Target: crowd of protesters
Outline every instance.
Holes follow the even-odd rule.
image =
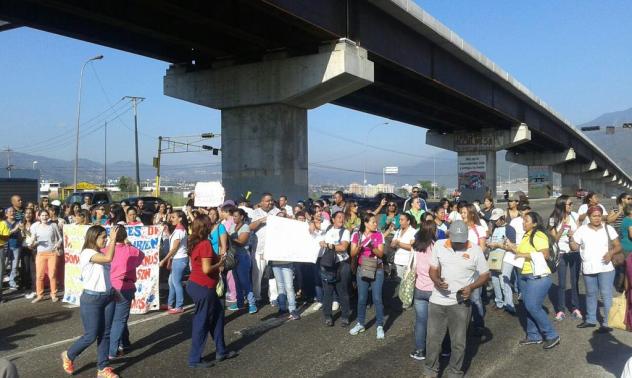
[[[340,311],[339,324],[354,335],[367,331],[367,306],[375,309],[375,338],[384,340],[384,282],[397,281],[402,308],[413,307],[415,315],[413,359],[425,360],[425,375],[433,377],[439,373],[439,356],[450,355],[446,373],[462,375],[468,328],[475,336],[485,332],[486,303],[510,316],[517,315],[517,301],[523,301],[525,336],[518,345],[543,344],[544,350],[556,347],[561,341],[553,321],[564,321],[568,315],[578,321],[577,328],[593,328],[602,333],[610,332],[608,317],[614,290],[627,290],[628,303],[632,303],[632,296],[624,282],[632,277],[632,197],[625,192],[617,198],[617,208],[608,213],[596,193],[589,193],[575,213],[571,196],[559,196],[551,215],[532,212],[526,195],[518,191],[508,198],[506,210],[496,205],[490,196],[472,203],[443,199],[431,210],[417,187],[402,208],[385,197],[375,209],[360,209],[357,202],[345,199],[343,192],[334,193],[331,203],[323,199],[289,204],[286,197],[265,193],[254,206],[245,198],[225,201],[219,208],[195,208],[193,197],[181,211],[161,202],[153,212],[144,205],[113,204],[107,214],[105,206],[80,204],[62,205],[58,201],[23,204],[20,196],[14,195],[0,222],[0,277],[8,279],[9,290],[27,289],[26,297],[36,303],[44,300],[44,278],[48,275],[51,301],[58,301],[56,264],[63,251],[63,227],[67,224],[90,224],[80,259],[82,279],[85,285],[80,304],[85,334],[62,354],[63,369],[72,375],[75,358],[96,340],[98,345],[98,377],[117,377],[108,362],[124,354],[131,347],[127,322],[134,293],[135,267],[141,263],[144,254],[127,243],[124,225],[162,225],[164,246],[159,265],[169,271],[169,293],[164,310],[175,315],[184,313],[185,291],[195,304],[191,348],[188,360],[190,368],[207,368],[222,360],[237,356],[237,352],[226,350],[223,333],[225,310],[254,314],[266,303],[277,308],[279,316],[294,321],[301,319],[299,300],[322,314],[324,326],[334,327],[334,313]],[[268,217],[285,217],[308,223],[311,235],[321,246],[317,263],[264,260]],[[549,317],[542,307],[556,275],[558,284],[554,317]],[[217,351],[214,363],[201,360],[207,333],[212,335]],[[580,308],[579,296],[580,271],[586,287],[586,308]],[[415,282],[408,301],[405,281]],[[106,247],[106,225],[114,227]],[[566,278],[570,281],[570,302],[566,301]],[[602,299],[604,314],[598,314],[598,296]],[[632,328],[632,314],[627,313],[626,325]]]

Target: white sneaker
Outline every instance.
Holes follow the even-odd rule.
[[[323,306],[322,303],[319,302],[315,302],[310,306],[309,310],[314,312],[319,311],[322,307]]]
[[[356,335],[360,333],[365,331],[365,327],[362,325],[358,323],[356,323],[356,325],[348,332],[352,335]]]
[[[377,339],[380,340],[384,339],[385,336],[383,326],[378,326],[376,332]]]
[[[3,282],[9,282],[10,280],[9,276],[5,276],[2,281]]]
[[[335,301],[332,304],[332,311],[337,311],[340,307],[340,306],[339,302]]]
[[[33,299],[36,295],[36,293],[35,292],[31,292],[25,295],[26,300],[27,299]]]

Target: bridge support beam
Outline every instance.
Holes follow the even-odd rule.
[[[574,162],[568,164],[558,165],[552,169],[561,174],[561,192],[566,195],[575,196],[578,189],[585,188],[581,175],[587,173],[597,170],[598,166],[593,160],[590,163],[582,164]]]
[[[552,195],[553,189],[553,166],[566,164],[576,159],[574,148],[570,148],[562,152],[538,153],[531,152],[529,153],[517,154],[510,151],[507,152],[505,157],[507,161],[528,166],[528,194],[531,199],[548,198]]]
[[[531,140],[531,132],[524,123],[509,130],[503,130],[487,129],[476,132],[456,132],[452,134],[442,134],[432,130],[426,132],[426,144],[458,152],[458,189],[461,193],[461,197],[467,201],[482,200],[485,194],[491,194],[495,199],[496,195],[496,151],[513,147]]]
[[[308,198],[308,154],[307,111],[353,92],[372,83],[374,75],[373,64],[367,57],[367,51],[346,40],[321,46],[318,54],[294,57],[289,57],[275,53],[266,57],[261,62],[237,65],[224,64],[216,68],[194,71],[178,66],[170,67],[164,79],[164,93],[169,96],[221,110],[221,123],[222,181],[228,198],[236,198],[249,190],[257,199],[263,192],[270,192],[277,196],[285,193],[292,202]]]

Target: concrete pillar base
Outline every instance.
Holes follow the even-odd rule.
[[[580,175],[576,174],[568,173],[561,173],[561,193],[572,197],[576,195],[577,190],[581,188]]]
[[[553,182],[552,171],[552,167],[545,165],[530,165],[528,168],[528,197],[532,199],[551,198],[553,190],[552,187]]]
[[[268,105],[241,107],[222,110],[222,179],[226,192],[227,198],[237,198],[245,192],[251,191],[255,199],[259,198],[263,192],[270,192],[276,197],[286,194],[291,203],[308,198],[308,155],[307,110],[283,104]]]

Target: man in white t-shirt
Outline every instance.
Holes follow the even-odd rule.
[[[288,217],[294,218],[293,207],[288,204],[288,201],[287,196],[283,195],[282,194],[279,198],[279,209],[284,210]]]
[[[264,271],[268,262],[264,259],[263,254],[265,245],[266,227],[267,218],[270,216],[275,216],[281,211],[274,207],[273,196],[269,193],[264,193],[261,198],[258,208],[252,212],[250,227],[251,232],[253,232],[256,238],[256,245],[254,255],[251,254],[253,259],[252,270],[253,291],[257,300],[261,300],[261,283]],[[276,282],[273,278],[268,280],[268,296],[271,304],[275,304],[278,296]]]

